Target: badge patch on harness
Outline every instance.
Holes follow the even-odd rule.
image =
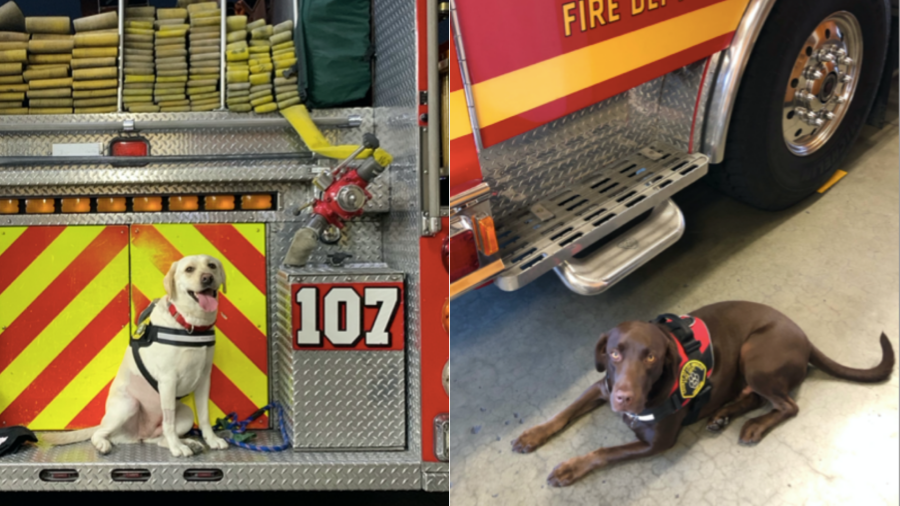
[[[689,399],[696,397],[702,389],[705,384],[707,376],[707,367],[701,360],[690,360],[683,367],[680,374],[680,391],[682,398]]]

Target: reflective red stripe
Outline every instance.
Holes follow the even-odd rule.
[[[262,294],[266,294],[266,263],[263,255],[232,225],[217,224],[215,225],[194,225],[194,227],[240,271]]]
[[[544,124],[609,98],[651,80],[706,57],[729,46],[734,33],[731,32],[624,74],[499,122],[481,128],[482,146],[488,147],[538,127]]]
[[[3,338],[0,342],[0,373],[5,369],[115,257],[127,244],[127,227],[106,227],[63,271],[10,325],[3,333]]]
[[[110,381],[69,423],[65,428],[70,430],[96,426],[100,424],[105,413],[105,407],[112,381]]]
[[[7,425],[27,425],[44,410],[47,406],[96,356],[123,328],[128,326],[127,312],[128,302],[128,291],[124,287],[108,305],[91,321],[15,399],[0,415],[0,423]]]
[[[264,333],[250,322],[245,315],[240,312],[220,291],[219,296],[219,316],[217,323],[219,330],[227,336],[229,340],[265,374],[267,374],[268,355],[267,350],[267,341]]]
[[[211,386],[210,397],[215,403],[224,413],[228,414],[235,411],[242,420],[263,406],[257,406],[239,389],[234,384],[217,366],[213,365],[211,377]],[[249,424],[249,426],[257,428],[263,428],[268,426],[268,417],[264,415]]]
[[[41,253],[64,231],[65,227],[59,226],[55,227],[28,227],[0,256],[0,293],[4,292],[9,286],[34,260]]]
[[[707,78],[711,59],[707,57],[702,75],[700,84],[699,85],[697,93],[697,97],[692,117],[691,127],[688,144],[688,153],[693,153],[693,144],[697,115],[699,108],[703,87],[704,89],[704,84]]]

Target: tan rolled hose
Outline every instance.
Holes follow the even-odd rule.
[[[126,55],[128,49],[147,50],[153,50],[155,46],[151,43],[146,43],[129,42],[125,43]]]
[[[177,63],[157,64],[156,68],[161,71],[182,70],[186,71],[188,68],[187,62],[183,62],[181,63]]]
[[[190,93],[187,95],[191,97],[192,103],[196,103],[197,101],[201,101],[205,100],[214,99],[217,101],[221,98],[220,92],[208,92],[210,93],[197,94],[191,95]]]
[[[54,67],[50,68],[37,70],[26,70],[23,74],[24,81],[38,80],[42,80],[60,78],[68,77],[68,69],[65,67]]]
[[[118,98],[115,96],[110,96],[108,97],[91,98],[81,99],[74,99],[74,107],[93,107],[102,106],[117,105]]]
[[[153,42],[154,38],[154,34],[139,34],[125,33],[125,42],[129,42],[146,43]]]
[[[45,98],[43,99],[30,99],[28,104],[32,107],[42,108],[65,107],[72,107],[73,103],[73,98]]]
[[[72,108],[29,108],[29,114],[72,114]]]
[[[90,48],[74,48],[72,54],[74,58],[90,58],[113,57],[118,56],[118,47],[92,47]]]
[[[146,28],[125,28],[125,35],[149,35],[151,36],[155,34],[155,30],[152,28],[144,29]]]
[[[75,47],[81,48],[84,47],[117,47],[119,43],[119,35],[116,33],[108,33],[87,32],[83,33],[75,34]]]
[[[28,108],[11,108],[7,109],[0,109],[0,115],[23,115],[28,114]]]
[[[13,1],[10,1],[0,6],[0,31],[19,32],[24,32],[26,28],[24,16],[17,4]]]
[[[128,76],[139,75],[153,75],[156,69],[151,65],[143,67],[130,67],[124,68],[124,75]]]
[[[210,11],[218,9],[218,3],[213,1],[206,2],[199,2],[193,3],[187,6],[188,13],[193,14],[198,13],[204,11]]]
[[[162,107],[160,108],[160,112],[191,112],[191,107],[189,106],[174,106],[172,107]]]
[[[216,86],[202,86],[200,87],[189,87],[187,93],[192,96],[199,94],[204,94],[214,92],[216,91]],[[26,86],[27,90],[27,85],[10,85],[13,86]],[[18,91],[20,90],[7,90],[10,91]],[[25,91],[25,90],[21,90],[21,91]]]
[[[69,64],[72,58],[72,54],[66,53],[62,54],[30,54],[27,59],[29,63],[36,64],[58,64],[62,63]],[[0,58],[2,58],[1,54]]]
[[[160,104],[166,104],[174,102],[180,102],[186,99],[186,94],[167,94],[165,95],[154,95],[154,101]]]
[[[147,22],[127,20],[126,19],[125,24],[126,29],[130,28],[137,29],[148,29],[152,30],[154,27],[154,22]]]
[[[218,79],[211,79],[207,80],[189,80],[186,85],[190,88],[195,87],[212,86],[216,86],[218,83]]]
[[[296,91],[284,92],[286,93],[277,94],[275,98],[277,102],[282,102],[289,99],[297,97],[299,97],[299,92],[295,90]]]
[[[25,92],[0,92],[0,101],[21,101],[25,99]]]
[[[27,55],[27,50],[21,49],[17,49],[13,50],[8,50],[0,51],[0,63],[20,62],[24,62],[28,60]]]
[[[262,27],[266,25],[266,20],[264,19],[259,19],[252,22],[248,23],[245,27],[246,30],[251,31],[257,28]]]
[[[156,15],[158,20],[175,19],[186,19],[188,15],[187,9],[181,8],[161,8],[157,10]]]
[[[7,42],[27,42],[29,39],[29,34],[17,32],[9,31],[0,31],[0,41]],[[3,5],[8,5],[14,2],[10,2]]]
[[[71,19],[67,16],[39,16],[35,17],[25,17],[25,31],[28,33],[44,33],[67,34],[71,34]]]
[[[123,96],[123,104],[140,103],[145,103],[152,102],[152,96]]]
[[[251,30],[251,39],[268,40],[273,34],[273,29],[272,25],[264,25]]]
[[[155,83],[151,81],[149,82],[126,82],[124,85],[124,89],[153,89]]]
[[[18,84],[0,84],[0,92],[25,92],[29,90],[29,85],[24,83]]]
[[[251,90],[249,97],[251,101],[257,100],[266,97],[272,97],[271,90],[266,90],[258,91],[254,92]],[[258,103],[254,105],[259,105]]]
[[[28,44],[28,52],[35,54],[42,54],[71,53],[74,46],[74,40],[57,39],[59,40],[31,40]]]
[[[226,19],[226,27],[228,32],[240,31],[241,30],[246,30],[247,26],[247,16],[228,16]]]
[[[127,89],[123,89],[123,96],[144,96],[153,95],[153,89],[129,89],[125,88]],[[84,90],[79,90],[82,91]]]
[[[29,82],[30,89],[46,89],[55,88],[72,87],[73,83],[73,79],[69,77],[64,78],[59,78],[39,80],[33,80]]]
[[[155,84],[155,89],[172,89],[176,88],[185,89],[185,82],[161,82]]]
[[[169,107],[186,106],[190,106],[190,101],[186,99],[177,100],[158,102],[161,107]]]
[[[297,86],[295,85],[284,85],[280,86],[277,86],[273,89],[276,95],[293,91],[297,91]]]
[[[219,61],[219,55],[212,53],[208,53],[204,54],[199,54],[191,55],[191,62],[208,61],[208,60]]]
[[[209,32],[207,33],[191,33],[189,37],[190,42],[193,44],[196,42],[213,40],[220,44],[221,38],[220,33],[216,32]]]
[[[273,45],[271,48],[273,52],[294,47],[294,45],[293,41],[286,41],[288,42],[284,42],[277,44]]]
[[[281,86],[291,84],[297,84],[298,80],[297,76],[293,76],[288,78],[282,77],[276,77],[273,82],[275,86]]]
[[[189,33],[191,34],[212,33],[220,33],[220,25],[215,25],[213,26],[192,27]]]
[[[111,89],[85,90],[74,90],[72,93],[72,97],[76,99],[92,98],[107,97],[117,97],[118,93],[118,89]],[[132,91],[144,91],[142,90],[129,90]]]
[[[156,53],[156,57],[159,58],[179,56],[188,56],[188,51],[184,48],[174,48],[172,49],[161,49]]]
[[[150,104],[135,104],[129,106],[128,109],[130,112],[143,113],[151,113],[160,111],[160,107],[156,105]]]
[[[93,107],[85,107],[83,108],[75,107],[74,114],[95,114],[112,113],[117,112],[117,105],[107,105],[109,106]]]
[[[114,57],[105,57],[103,58],[73,58],[71,61],[71,67],[74,69],[78,69],[100,67],[106,67],[115,66],[118,60]]]
[[[230,106],[245,104],[250,105],[249,97],[244,96],[239,97],[231,98],[226,100],[226,105]]]
[[[237,104],[229,105],[229,109],[235,112],[249,112],[253,109],[252,108],[249,103],[244,103],[246,104]]]
[[[272,102],[253,107],[255,112],[259,114],[271,112],[278,110],[278,106],[276,102]]]
[[[203,11],[193,13],[188,16],[192,19],[217,18],[221,18],[221,10],[217,9],[213,10]]]
[[[0,102],[0,109],[21,108],[23,103],[24,102],[14,101],[10,101],[8,102]]]
[[[22,73],[22,63],[15,62],[17,63],[0,63],[0,76],[4,76],[20,74]]]
[[[0,83],[5,84],[16,84],[24,82],[23,75],[11,75],[9,76],[0,76]]]
[[[0,42],[0,51],[7,50],[24,49],[28,49],[29,42]]]
[[[293,98],[287,99],[283,101],[279,101],[277,105],[279,109],[285,109],[291,106],[296,105],[300,103],[300,99],[299,97],[295,97]]]
[[[74,90],[103,89],[104,88],[116,88],[118,85],[118,79],[100,79],[98,80],[73,81],[72,86]]]
[[[196,112],[204,112],[213,111],[219,108],[219,102],[214,102],[216,103],[211,103],[207,105],[192,105],[191,111]]]
[[[183,76],[161,76],[157,78],[157,82],[162,83],[187,82],[188,78],[186,74]]]
[[[215,17],[203,18],[197,18],[193,17],[189,20],[192,27],[215,26],[220,24],[220,19]]]
[[[118,79],[118,67],[99,67],[95,68],[76,69],[72,71],[72,76],[74,80],[78,81],[104,79]]]
[[[252,39],[248,42],[250,47],[263,47],[267,49],[271,49],[272,43],[267,39]]]
[[[273,26],[273,34],[276,34],[284,32],[293,32],[294,25],[292,20],[288,20]]]
[[[269,40],[272,45],[275,45],[289,41],[293,40],[292,39],[293,32],[288,31],[277,33],[272,35]]]
[[[231,43],[233,42],[244,41],[246,40],[247,34],[246,30],[239,30],[231,32],[226,35],[226,42]]]
[[[118,29],[118,15],[116,11],[106,12],[73,20],[73,24],[76,32],[83,32],[107,29]]]
[[[31,89],[27,92],[27,96],[29,99],[38,98],[53,98],[68,97],[72,96],[72,89],[69,87],[64,87],[62,88],[41,89],[37,90]]]

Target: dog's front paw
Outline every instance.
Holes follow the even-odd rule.
[[[728,425],[730,421],[729,417],[725,416],[709,420],[706,427],[708,431],[715,432],[719,432],[723,429]]]
[[[228,442],[222,438],[218,437],[218,436],[214,434],[204,440],[211,449],[218,450],[223,450],[228,448]]]
[[[170,450],[171,454],[175,457],[189,457],[195,454],[191,447],[179,441],[175,444],[170,446]]]
[[[522,433],[517,439],[512,442],[512,451],[519,453],[530,453],[545,443],[548,438],[544,429],[540,425],[529,429]]]
[[[589,469],[583,463],[580,458],[576,457],[560,464],[555,467],[548,477],[547,481],[550,486],[557,487],[563,487],[572,484],[586,474]]]
[[[112,445],[108,439],[95,435],[91,438],[91,442],[100,453],[106,455],[111,451]]]

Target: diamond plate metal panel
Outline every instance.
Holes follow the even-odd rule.
[[[277,334],[275,360],[278,364],[277,397],[283,400],[294,450],[383,448],[402,449],[406,446],[405,351],[299,351],[292,348],[291,285],[298,283],[306,285],[341,282],[382,282],[403,280],[403,274],[377,264],[357,264],[336,268],[319,265],[301,269],[281,268],[277,275],[277,309],[275,314]]]
[[[658,133],[658,139],[677,148],[682,151],[689,152],[689,143],[694,112],[698,94],[706,63],[706,58],[681,68],[670,73],[663,77],[663,82],[657,123]]]
[[[449,472],[437,473],[423,472],[422,485],[423,489],[430,492],[449,492]]]
[[[376,79],[373,88],[373,110],[376,133],[383,147],[394,155],[392,167],[390,213],[384,216],[383,228],[384,260],[389,266],[406,273],[407,337],[408,446],[410,454],[421,460],[421,396],[419,343],[421,338],[420,310],[419,243],[421,221],[419,169],[421,165],[417,116],[417,89],[416,84],[417,50],[414,0],[373,0],[373,22],[375,46],[379,48],[375,64]],[[383,51],[385,47],[395,48],[389,52]]]
[[[639,149],[657,139],[656,117],[663,78],[659,78],[501,143],[482,150],[480,157],[484,178],[498,194],[491,202],[494,218],[499,219],[516,212],[583,179],[598,168]]]
[[[116,445],[108,456],[100,455],[89,442],[55,447],[42,444],[25,448],[16,454],[5,456],[0,463],[0,490],[56,491],[99,490],[119,491],[124,490],[383,490],[416,489],[421,488],[422,476],[420,463],[401,452],[324,452],[312,453],[287,451],[274,453],[255,452],[234,447],[221,451],[210,451],[188,458],[173,458],[168,450],[152,444]],[[149,481],[142,483],[115,482],[111,478],[112,469],[148,469],[152,473]],[[39,479],[39,472],[45,469],[76,469],[80,475],[76,481],[65,483],[46,482]],[[222,469],[223,480],[215,482],[189,482],[183,477],[186,469]],[[257,443],[267,445],[281,444],[281,434],[271,430],[257,432]]]

